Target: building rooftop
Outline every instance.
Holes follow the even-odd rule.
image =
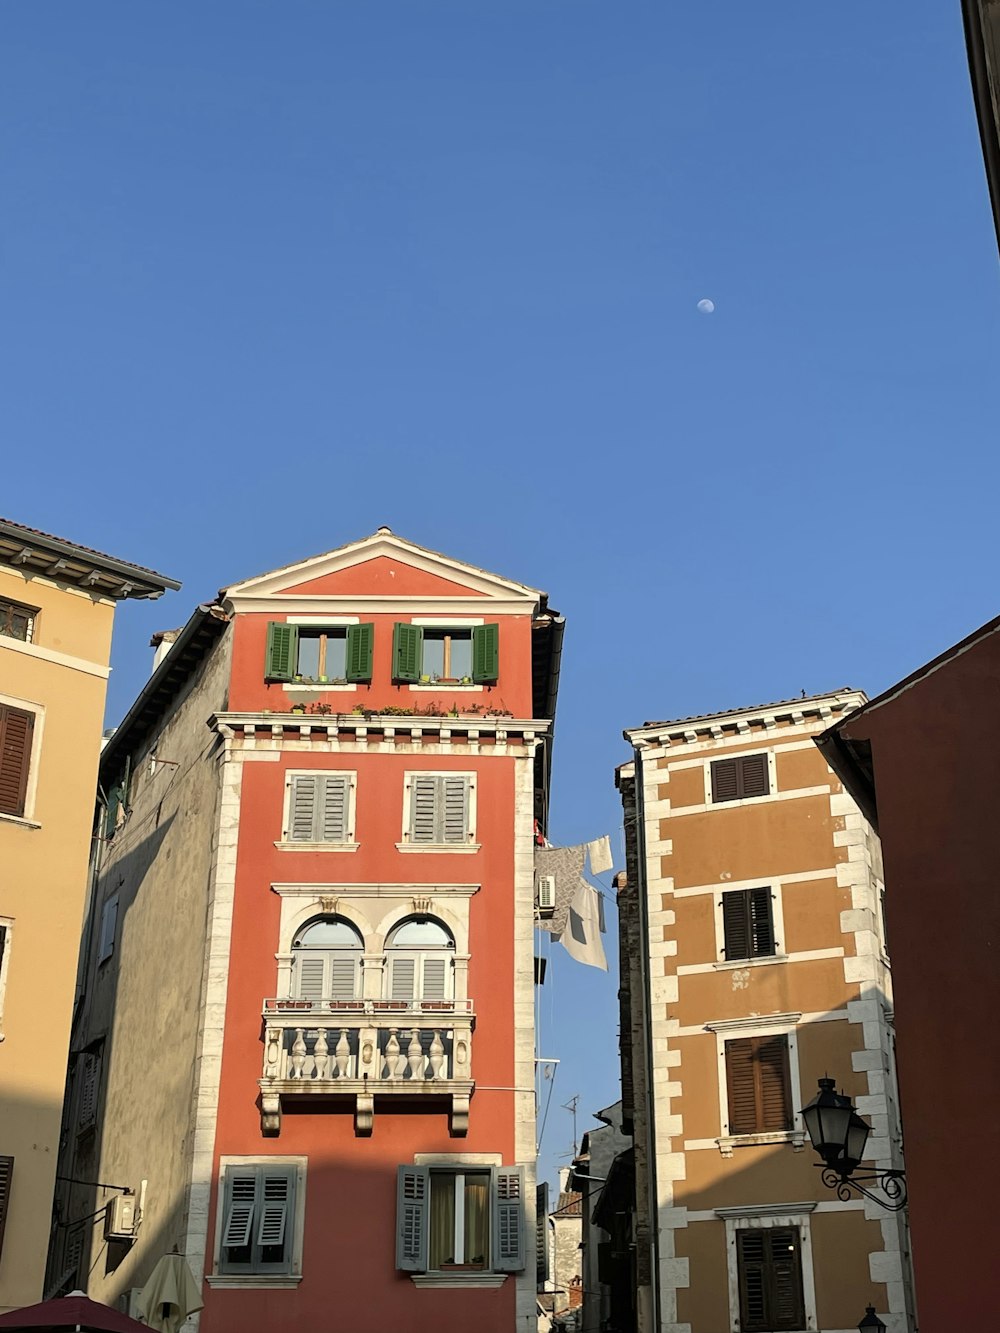
[[[120,600],[128,598],[158,598],[166,589],[177,590],[182,584],[151,569],[130,563],[91,548],[8,519],[0,518],[0,562],[17,568],[27,576],[36,575],[83,588],[97,595]]]
[[[661,729],[684,725],[719,722],[745,714],[769,714],[778,711],[788,713],[801,710],[815,712],[817,708],[809,706],[851,701],[851,707],[856,706],[857,699],[863,696],[862,692],[848,686],[835,690],[812,695],[802,694],[798,697],[697,715],[684,716],[665,720],[650,720],[643,723],[641,727],[634,730]]]

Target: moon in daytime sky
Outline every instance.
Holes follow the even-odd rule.
[[[703,299],[698,301],[697,306],[698,311],[704,314],[711,314],[715,309],[715,305],[713,301],[709,299]]]

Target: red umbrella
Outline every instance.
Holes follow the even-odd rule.
[[[149,1327],[120,1312],[89,1299],[81,1292],[74,1292],[66,1296],[8,1312],[0,1317],[0,1330],[25,1330],[29,1329],[68,1330],[78,1333],[88,1330],[94,1333],[150,1333]]]

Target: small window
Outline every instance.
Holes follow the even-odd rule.
[[[101,1067],[100,1053],[89,1051],[80,1056],[77,1069],[80,1090],[77,1108],[77,1131],[83,1131],[93,1127],[96,1123]]]
[[[727,759],[714,761],[710,764],[712,801],[716,803],[769,795],[770,785],[767,753],[750,755],[742,755]]]
[[[774,933],[771,888],[765,887],[743,890],[735,890],[724,893],[722,899],[725,959],[729,961],[774,956],[776,951]]]
[[[31,643],[38,609],[4,599],[0,599],[0,636],[8,637]]]
[[[292,682],[325,684],[370,682],[372,675],[374,624],[359,624],[344,626],[319,626],[272,622],[268,627],[265,669],[265,679],[269,682]]]
[[[802,1330],[805,1326],[805,1315],[799,1230],[788,1227],[740,1229],[736,1231],[741,1333],[777,1333],[784,1330]]]
[[[499,650],[499,625],[423,627],[399,622],[394,629],[393,652],[393,678],[396,683],[449,684],[494,683],[498,678]]]
[[[223,1219],[218,1271],[222,1274],[275,1274],[291,1272],[293,1239],[296,1172],[294,1167],[268,1164],[249,1165],[229,1166],[225,1170]]]
[[[363,940],[351,924],[339,917],[321,917],[310,922],[299,932],[293,943],[294,956],[292,981],[295,998],[311,1001],[315,1005],[352,1001],[360,995],[361,962],[363,953]]]
[[[413,773],[408,778],[407,789],[409,803],[407,836],[410,843],[432,845],[467,844],[472,836],[470,801],[472,782],[469,774],[441,774]]]
[[[2,1254],[4,1233],[10,1202],[14,1164],[14,1158],[10,1156],[0,1156],[0,1254]]]
[[[288,804],[284,839],[291,842],[322,843],[342,843],[350,841],[353,834],[352,810],[353,775],[349,773],[329,773],[315,771],[307,773],[293,773],[288,776]]]
[[[725,1041],[725,1062],[728,1097],[729,1134],[733,1136],[788,1131],[793,1128],[793,1122],[788,1037],[784,1034],[741,1038]]]
[[[397,1268],[405,1271],[446,1273],[457,1271],[517,1272],[524,1269],[523,1169],[516,1167],[483,1168],[458,1164],[445,1168],[420,1166],[399,1168],[397,1203]]]
[[[103,903],[100,926],[98,957],[98,966],[110,958],[114,951],[119,901],[117,895]]]
[[[20,817],[24,816],[25,811],[35,717],[32,712],[0,704],[0,812]]]

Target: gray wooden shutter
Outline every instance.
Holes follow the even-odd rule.
[[[0,707],[0,811],[20,817],[24,815],[34,721],[33,712],[7,707]]]
[[[429,1169],[424,1166],[400,1166],[398,1170],[397,1187],[397,1223],[396,1268],[403,1271],[419,1272],[427,1270],[428,1256]]]
[[[746,890],[734,890],[722,894],[724,941],[725,958],[729,961],[746,959],[750,958],[750,931],[748,917],[748,907]]]
[[[14,1156],[0,1156],[0,1253],[2,1253],[4,1231],[10,1203],[14,1165]]]
[[[249,1245],[256,1201],[257,1173],[255,1169],[242,1170],[230,1167],[226,1172],[222,1246],[226,1248],[239,1248]]]
[[[421,627],[405,623],[398,623],[394,625],[393,644],[393,682],[415,682],[419,681],[422,653],[423,631]]]
[[[390,999],[410,1002],[415,996],[416,990],[416,961],[415,957],[399,956],[390,956]]]
[[[331,959],[330,976],[330,997],[340,1000],[351,1000],[356,998],[358,969],[357,959],[349,954],[334,954]]]
[[[411,778],[410,821],[410,840],[414,843],[433,843],[438,841],[436,812],[439,783],[438,779],[429,775],[415,774]]]
[[[439,1001],[447,999],[448,983],[448,970],[451,964],[451,957],[427,955],[423,958],[421,991],[420,998],[424,1000]]]
[[[347,630],[346,657],[346,679],[350,682],[370,682],[372,678],[373,658],[374,624],[367,623],[349,626]]]
[[[319,841],[328,842],[342,842],[346,840],[348,816],[349,780],[345,775],[327,775],[320,777]]]
[[[288,682],[292,680],[297,666],[298,644],[298,626],[280,622],[272,622],[268,625],[266,646],[265,681]]]
[[[525,1268],[524,1246],[524,1167],[495,1167],[493,1179],[493,1270],[503,1272],[518,1272]]]
[[[263,1171],[262,1198],[259,1210],[259,1222],[257,1234],[257,1246],[284,1246],[292,1182],[290,1175],[286,1172],[279,1173],[271,1172],[266,1167]]]
[[[328,953],[318,951],[308,951],[304,949],[297,952],[295,960],[295,989],[297,998],[317,1003],[327,998],[327,975]]]
[[[444,843],[465,843],[468,839],[469,813],[469,777],[462,776],[447,776],[440,780],[440,813],[439,817],[440,841]]]
[[[291,778],[291,790],[288,837],[290,841],[318,841],[317,832],[320,779],[318,773],[308,775],[296,775]]]
[[[474,627],[472,632],[473,652],[473,680],[478,683],[495,683],[498,678],[499,646],[499,625],[494,623]]]

